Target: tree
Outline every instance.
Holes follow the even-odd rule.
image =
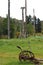
[[[4,18],[3,22],[2,26],[3,24],[2,28],[3,26],[3,35],[7,35],[8,33],[8,31],[7,20],[8,22],[7,18]]]
[[[41,23],[39,17],[38,20],[38,32],[41,32]]]
[[[32,24],[31,21],[28,25],[27,23],[27,34],[33,34],[34,33],[34,29]]]
[[[10,38],[13,38],[15,35],[15,23],[14,19],[10,18]]]
[[[35,25],[35,31],[36,33],[41,32],[41,23],[39,17],[37,20],[36,18]]]
[[[30,21],[31,23],[31,17],[32,19],[31,15],[27,16],[26,15],[26,19],[27,25]]]
[[[0,17],[0,39],[3,34],[3,22],[4,18]]]
[[[10,19],[10,38],[13,38],[14,37],[15,29],[15,20],[11,18]],[[4,18],[2,26],[3,28],[3,35],[7,35],[8,37],[8,25],[7,21],[8,23],[8,18],[6,18],[8,17]]]

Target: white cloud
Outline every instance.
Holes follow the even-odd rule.
[[[33,17],[33,7],[35,10],[35,15],[41,19],[43,19],[43,0],[27,0],[27,12],[28,16],[30,13]],[[21,6],[25,6],[25,0],[11,0],[11,10],[10,14],[11,12],[11,17],[19,19],[22,19],[21,8],[20,10]],[[8,0],[0,0],[0,16],[1,16],[5,17],[8,12]]]

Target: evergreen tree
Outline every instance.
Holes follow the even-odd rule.
[[[38,20],[38,32],[41,32],[41,23],[39,17]]]

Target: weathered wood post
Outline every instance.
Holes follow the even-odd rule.
[[[25,36],[26,38],[27,27],[26,28],[27,23],[26,22],[27,10],[27,0],[25,0]]]
[[[22,11],[22,37],[24,37],[25,36],[24,31],[24,11],[25,7],[21,7]]]
[[[10,39],[10,0],[8,0],[8,39]]]

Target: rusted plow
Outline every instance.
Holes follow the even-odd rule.
[[[21,51],[19,54],[19,61],[24,61],[28,60],[32,62],[33,63],[35,64],[33,65],[40,65],[40,61],[37,59],[35,57],[33,52],[26,50],[22,50],[20,46],[17,46],[17,49],[18,47]]]

